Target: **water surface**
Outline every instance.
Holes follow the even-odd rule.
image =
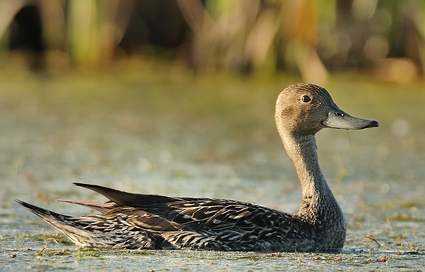
[[[419,83],[406,86],[366,81],[359,77],[339,76],[326,85],[342,109],[359,116],[377,118],[381,123],[381,128],[353,132],[326,130],[319,133],[318,140],[320,162],[329,183],[346,216],[348,229],[346,245],[342,254],[258,253],[231,253],[176,251],[97,251],[77,250],[60,235],[36,217],[14,203],[14,199],[21,199],[68,214],[84,214],[84,208],[58,203],[56,199],[86,199],[103,201],[102,197],[71,185],[75,181],[95,183],[130,191],[171,195],[228,198],[251,202],[286,211],[296,211],[300,196],[298,184],[289,161],[283,153],[273,122],[274,101],[279,89],[295,81],[286,78],[252,79],[217,76],[198,78],[172,70],[164,74],[146,71],[123,73],[116,71],[101,75],[62,75],[55,77],[38,78],[28,75],[3,76],[0,82],[0,176],[0,266],[2,271],[31,270],[71,270],[102,269],[123,271],[136,269],[185,271],[207,269],[216,271],[313,269],[355,271],[361,268],[382,270],[423,269],[425,255],[425,140],[424,85]]]

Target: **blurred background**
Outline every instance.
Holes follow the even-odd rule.
[[[332,0],[328,1],[294,0],[283,1],[275,0],[166,0],[150,1],[116,0],[103,1],[91,0],[11,0],[5,0],[0,2],[0,55],[2,64],[19,59],[34,71],[56,71],[84,67],[97,70],[109,67],[119,61],[136,59],[142,63],[152,59],[179,63],[191,71],[202,73],[206,71],[228,71],[248,75],[261,71],[299,74],[306,81],[325,83],[329,73],[336,71],[362,71],[387,81],[408,82],[425,76],[425,2],[420,0],[394,1],[362,0]]]
[[[425,252],[425,111],[425,1],[417,0],[139,0],[0,0],[0,210],[0,270],[119,270],[204,270],[207,265],[214,271],[245,270],[332,270],[358,271],[360,266],[373,270],[389,269],[422,271]],[[346,216],[348,231],[345,251],[341,255],[264,254],[187,252],[93,253],[75,250],[65,239],[13,201],[20,199],[66,214],[80,215],[88,212],[83,208],[56,202],[61,199],[105,201],[101,196],[73,187],[75,181],[104,185],[127,191],[176,196],[227,198],[254,203],[289,212],[296,211],[300,201],[300,189],[292,165],[284,153],[274,123],[274,105],[277,94],[290,83],[311,82],[325,86],[342,109],[356,116],[379,120],[380,128],[359,131],[323,130],[317,136],[320,164],[331,187]]]

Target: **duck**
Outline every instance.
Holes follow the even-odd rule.
[[[109,199],[104,203],[95,203],[87,201],[61,200],[65,202],[91,208],[93,212],[84,216],[73,216],[61,214],[18,200],[20,204],[65,235],[78,247],[136,250],[170,250],[177,249],[223,251],[292,252],[340,252],[343,248],[346,236],[346,225],[343,213],[334,196],[319,166],[315,138],[316,133],[325,128],[355,130],[378,127],[378,121],[354,117],[339,108],[325,88],[313,84],[299,83],[287,87],[278,94],[275,109],[275,121],[284,149],[295,169],[301,188],[301,203],[297,212],[289,213],[245,202],[223,199],[163,196],[159,195],[130,193],[98,185],[79,183],[74,184],[96,192]]]

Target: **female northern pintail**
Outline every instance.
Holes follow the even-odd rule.
[[[95,247],[125,249],[194,249],[236,251],[310,251],[323,252],[340,251],[344,244],[346,232],[343,214],[319,168],[314,135],[323,128],[352,129],[361,129],[379,126],[377,121],[355,118],[344,112],[334,103],[330,95],[324,88],[310,84],[299,84],[289,86],[280,93],[276,102],[275,121],[286,152],[293,163],[301,185],[302,199],[298,213],[291,214],[239,201],[203,198],[169,197],[165,196],[128,193],[96,185],[76,183],[76,185],[90,189],[103,195],[110,200],[102,205],[83,201],[64,201],[85,206],[95,209],[97,213],[88,216],[76,217],[56,213],[19,201],[24,206],[63,233],[77,245],[83,247]]]

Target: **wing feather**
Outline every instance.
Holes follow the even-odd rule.
[[[148,205],[155,205],[172,202],[180,200],[181,199],[176,198],[158,195],[140,194],[129,193],[97,185],[88,184],[82,183],[74,183],[75,185],[92,190],[104,196],[110,200],[122,206],[138,207],[142,207]]]

